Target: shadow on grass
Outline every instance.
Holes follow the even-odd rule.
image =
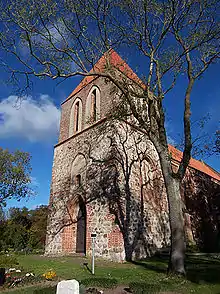
[[[129,283],[129,289],[131,293],[138,294],[152,294],[159,293],[162,291],[171,291],[176,290],[177,286],[171,281],[160,281],[160,283],[155,284],[143,282],[133,282]]]
[[[212,258],[191,257],[188,257],[186,261],[186,263],[187,279],[195,283],[196,283],[200,284],[206,282],[204,283],[220,284],[220,278],[219,280],[220,274],[220,260],[219,260]]]
[[[89,272],[92,274],[92,271],[89,267],[87,262],[84,262],[83,265],[88,271]]]
[[[158,262],[158,260],[154,259],[150,258],[152,259],[150,259],[139,261],[132,261],[131,263],[135,265],[140,266],[148,270],[157,271],[155,272],[162,273],[166,273],[167,269],[167,267],[166,263],[163,264],[162,262]]]
[[[205,283],[220,284],[220,261],[214,258],[200,257],[187,257],[186,262],[186,279],[194,283],[201,284]],[[133,261],[132,263],[139,266],[144,267],[145,269],[154,271],[158,273],[162,273],[167,274],[168,257],[153,257],[142,261]]]

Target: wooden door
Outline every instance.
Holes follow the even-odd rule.
[[[86,209],[85,205],[83,201],[80,201],[79,204],[79,208],[77,220],[77,224],[76,241],[76,253],[82,253],[86,254]]]

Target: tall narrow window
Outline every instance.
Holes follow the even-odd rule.
[[[76,187],[80,187],[81,185],[81,175],[79,174],[75,176],[75,185]]]
[[[69,136],[71,136],[81,131],[82,129],[82,102],[80,98],[76,98],[73,104],[72,105],[70,113],[69,131]]]
[[[92,92],[91,97],[91,115],[90,113],[91,120],[92,122],[96,121],[96,89]]]
[[[99,120],[100,120],[101,117],[100,112],[100,91],[98,87],[94,85],[90,90],[87,97],[86,103],[85,122],[85,127],[87,127]]]
[[[75,104],[74,115],[75,121],[74,128],[74,132],[78,132],[79,130],[79,101]]]

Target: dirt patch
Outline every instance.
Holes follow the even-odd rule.
[[[112,293],[117,294],[125,294],[130,293],[128,287],[124,286],[119,286],[113,289],[107,289],[102,292],[105,294],[114,294]]]

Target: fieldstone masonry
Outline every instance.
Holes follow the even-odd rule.
[[[91,254],[91,233],[96,232],[96,256],[116,261],[122,261],[126,259],[138,259],[151,255],[157,250],[168,246],[170,234],[167,199],[158,155],[152,144],[145,135],[131,128],[129,123],[106,119],[106,115],[111,111],[111,107],[115,104],[115,96],[112,92],[112,84],[99,77],[90,81],[82,87],[62,104],[59,141],[54,150],[50,202],[50,212],[48,222],[45,255],[68,254]],[[189,241],[194,242],[193,237],[198,226],[198,221],[195,216],[194,206],[190,203],[191,195],[185,187],[183,191],[183,202],[186,198],[191,208],[189,215],[189,207],[185,207],[187,229],[186,234]],[[94,104],[92,109],[98,106],[96,118],[90,121],[88,116],[90,104],[87,100],[94,101],[94,97],[90,99],[91,92],[98,97],[98,103]],[[80,102],[82,110],[77,121],[81,125],[77,126],[71,120],[78,115],[73,107],[76,100]],[[187,186],[192,179],[189,169],[183,186]],[[78,131],[73,133],[70,126],[74,126]],[[192,191],[199,185],[194,183]],[[219,191],[219,185],[216,184],[216,191]]]
[[[96,231],[96,255],[102,257],[120,261],[124,260],[126,254],[139,258],[150,254],[158,248],[168,245],[169,239],[169,230],[166,197],[158,157],[151,143],[140,133],[131,129],[129,124],[105,120],[106,115],[112,105],[114,97],[111,90],[111,85],[100,78],[87,85],[73,97],[63,103],[62,108],[59,143],[55,146],[50,199],[50,216],[48,222],[46,254],[68,254],[77,252],[77,233],[79,206],[79,198],[84,204],[86,209],[84,218],[85,224],[85,241],[85,250],[81,253],[91,254],[91,233]],[[90,91],[95,85],[100,91],[100,112],[98,120],[87,126],[85,115],[86,99]],[[71,119],[71,107],[75,100],[80,98],[82,102],[82,124],[81,131],[69,137],[69,126]],[[81,178],[81,187],[75,187],[74,180],[78,174]]]

